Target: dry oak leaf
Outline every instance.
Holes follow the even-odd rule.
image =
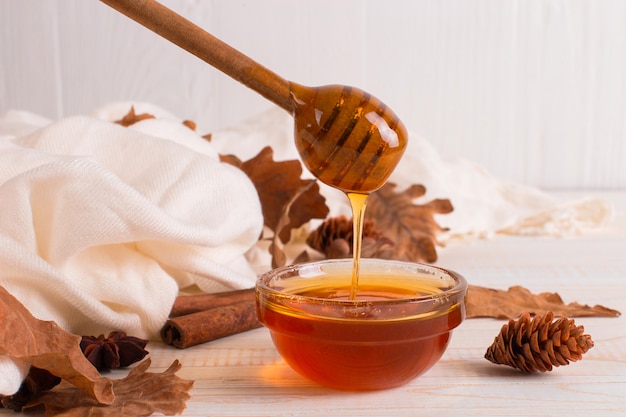
[[[291,200],[284,205],[281,210],[280,215],[276,229],[279,231],[286,230],[290,231],[291,218],[292,210],[291,211],[292,206],[301,196],[307,192],[310,187],[318,185],[314,182],[310,182],[305,185],[293,195]],[[280,237],[280,233],[275,233],[271,240],[271,243],[269,247],[269,251],[272,256],[271,263],[272,268],[277,268],[286,265],[287,261],[287,256],[284,249],[284,243]]]
[[[5,355],[11,358],[23,360],[38,368],[46,370],[79,388],[100,404],[109,404],[113,402],[114,398],[111,381],[102,377],[96,369],[85,357],[80,348],[81,337],[67,332],[60,328],[54,321],[43,321],[36,318],[14,297],[4,288],[0,286],[0,321],[3,327],[0,333],[0,355]]]
[[[384,231],[384,236],[394,242],[393,259],[413,261],[435,262],[437,258],[436,245],[439,245],[437,234],[445,230],[434,219],[434,214],[446,214],[454,211],[451,202],[447,199],[436,199],[422,205],[415,204],[413,201],[426,193],[425,186],[415,184],[400,192],[395,192],[396,184],[389,182],[371,195],[368,200],[364,219],[373,221],[378,229]]]
[[[597,316],[604,317],[616,317],[620,315],[619,311],[598,305],[592,306],[584,305],[574,302],[565,304],[557,293],[546,293],[534,294],[524,287],[518,286],[510,287],[507,291],[471,285],[468,288],[466,300],[466,318],[488,317],[502,319],[513,319],[527,312],[533,315],[543,315],[551,311],[558,316],[583,317]]]
[[[272,148],[268,146],[262,149],[258,155],[247,161],[242,162],[233,155],[221,156],[222,161],[237,166],[246,173],[257,189],[262,208],[265,225],[277,235],[284,244],[290,240],[292,229],[296,229],[313,219],[324,219],[328,214],[329,210],[325,202],[325,198],[319,193],[319,187],[315,180],[307,179],[301,179],[302,171],[302,165],[298,160],[274,161]],[[283,209],[288,206],[289,223],[282,228],[285,214]]]
[[[120,125],[126,127],[130,126],[140,121],[147,119],[153,119],[156,117],[150,114],[146,113],[136,115],[134,106],[132,106],[128,113],[124,115],[122,119],[115,121],[115,123]]]
[[[161,413],[165,415],[174,415],[179,414],[186,408],[186,401],[190,398],[189,391],[193,387],[193,382],[179,378],[175,373],[182,367],[178,360],[174,361],[167,370],[161,373],[148,373],[151,361],[146,359],[131,370],[125,378],[111,380],[115,394],[115,401],[109,405],[101,405],[75,388],[70,386],[63,388],[59,387],[45,393],[35,401],[27,405],[25,409],[37,407],[41,405],[45,407],[44,417],[53,417],[58,416],[73,417],[92,416],[90,417],[148,416],[154,413]]]
[[[127,114],[123,116],[123,118],[114,122],[115,123],[125,127],[128,127],[143,120],[157,118],[153,115],[148,113],[136,114],[134,106],[131,106],[131,108]],[[192,130],[196,131],[197,126],[195,122],[191,120],[183,120],[182,124]],[[210,141],[211,134],[204,136],[204,138]]]

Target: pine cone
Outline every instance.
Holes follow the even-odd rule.
[[[320,252],[324,253],[327,258],[332,259],[350,257],[353,249],[353,220],[343,216],[327,218],[321,225],[308,236],[307,243],[310,247]],[[386,250],[393,246],[393,242],[383,236],[381,232],[377,229],[374,222],[370,220],[365,220],[363,224],[363,238],[362,257],[385,257]]]
[[[517,321],[511,320],[502,327],[499,335],[495,338],[493,343],[487,350],[485,354],[486,359],[496,364],[508,365],[527,373],[551,371],[553,366],[558,367],[582,359],[582,355],[595,345],[590,336],[584,333],[584,326],[576,326],[573,320],[563,317],[554,321],[554,313],[550,311],[544,316],[537,315],[532,320],[529,313],[524,313]]]

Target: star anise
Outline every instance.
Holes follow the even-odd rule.
[[[91,336],[83,336],[80,346],[85,356],[99,371],[126,367],[144,358],[148,352],[144,349],[148,341],[146,340],[131,336],[127,336],[125,332],[112,332],[105,338],[103,334],[97,337]]]
[[[17,392],[12,395],[4,396],[0,395],[0,408],[5,408],[20,412],[25,405],[31,401],[37,398],[44,392],[56,386],[61,382],[61,378],[57,377],[46,370],[31,366],[28,374]]]

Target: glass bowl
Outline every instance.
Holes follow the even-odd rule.
[[[353,259],[336,259],[311,262],[278,268],[260,276],[256,284],[257,311],[260,322],[269,329],[273,341],[282,358],[298,373],[321,385],[342,390],[368,390],[385,389],[403,385],[429,369],[439,360],[447,347],[453,329],[460,325],[465,316],[466,280],[458,273],[435,266],[416,263],[375,259],[361,259],[357,296],[351,298]]]

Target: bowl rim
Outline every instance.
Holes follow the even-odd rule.
[[[276,276],[286,272],[295,271],[308,266],[353,263],[353,258],[342,258],[338,259],[330,259],[316,260],[281,266],[261,274],[256,281],[257,300],[261,297],[277,296],[282,297],[288,297],[291,302],[322,303],[326,305],[350,306],[377,305],[381,306],[425,302],[431,302],[435,300],[441,300],[444,304],[448,303],[455,304],[457,296],[466,297],[468,284],[464,276],[453,270],[439,266],[426,263],[418,262],[372,258],[360,258],[361,268],[364,264],[371,265],[392,265],[420,268],[441,273],[454,280],[455,284],[451,287],[435,293],[395,299],[381,300],[365,300],[331,299],[320,297],[314,297],[280,291],[269,286],[266,282]]]

